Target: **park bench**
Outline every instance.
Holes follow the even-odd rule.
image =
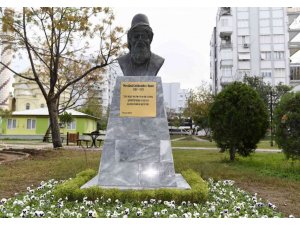
[[[71,143],[76,143],[77,146],[79,146],[83,147],[82,143],[85,142],[85,143],[88,148],[88,144],[89,140],[83,139],[82,140],[79,136],[79,132],[75,133],[71,133],[67,132],[67,145],[69,145]]]

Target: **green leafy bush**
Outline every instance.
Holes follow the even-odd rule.
[[[296,159],[300,159],[300,92],[296,93],[288,93],[282,97],[281,101],[280,101],[275,110],[274,121],[276,128],[276,141],[279,146],[283,149],[283,151],[288,158]]]
[[[268,113],[265,105],[255,90],[245,84],[238,82],[234,82],[226,87],[225,89],[216,96],[215,100],[210,109],[209,116],[209,121],[212,132],[212,136],[222,151],[229,150],[230,154],[230,159],[234,160],[236,152],[243,156],[247,156],[256,149],[256,145],[265,134],[268,126]]]
[[[182,174],[191,187],[191,190],[183,190],[167,188],[160,189],[146,190],[130,190],[108,189],[101,188],[96,186],[84,189],[80,189],[80,187],[96,175],[96,172],[92,170],[88,170],[77,174],[75,178],[67,181],[57,186],[54,191],[54,195],[58,198],[63,198],[68,197],[69,200],[81,200],[85,197],[91,200],[94,200],[101,197],[110,198],[113,200],[117,199],[121,201],[140,201],[154,199],[159,199],[165,201],[175,200],[176,201],[184,201],[201,202],[206,200],[208,196],[208,184],[195,172],[191,170],[183,171]]]

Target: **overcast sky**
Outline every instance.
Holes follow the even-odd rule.
[[[210,82],[210,40],[213,28],[216,24],[216,17],[217,7],[221,6],[222,0],[217,4],[212,0],[207,3],[212,2],[212,6],[208,5],[207,7],[193,5],[186,5],[178,7],[179,1],[174,1],[174,4],[167,3],[168,1],[161,0],[161,4],[151,4],[149,0],[147,5],[140,5],[136,8],[133,4],[128,4],[129,1],[123,1],[116,3],[112,0],[109,5],[113,8],[116,18],[115,25],[121,25],[126,30],[130,28],[132,17],[138,13],[143,13],[147,15],[151,26],[154,32],[154,36],[151,48],[153,52],[165,58],[165,62],[158,75],[162,77],[162,82],[179,82],[182,88],[188,89],[198,87],[202,81]],[[275,0],[271,2],[264,1],[259,5],[254,6],[283,6],[281,2]],[[100,2],[97,1],[97,4],[88,2],[84,3],[87,6],[99,6]],[[250,1],[242,1],[244,5],[234,5],[237,6],[251,6]],[[229,2],[222,5],[228,7]],[[63,6],[71,6],[65,3]],[[33,3],[28,3],[30,7]],[[130,5],[125,8],[124,5]],[[55,6],[61,5],[56,3]]]
[[[165,62],[158,75],[162,77],[162,82],[179,82],[182,88],[194,88],[200,85],[202,80],[209,82],[210,66],[210,41],[212,30],[215,25],[215,21],[217,9],[216,7],[178,7],[174,8],[170,7],[141,7],[137,8],[133,7],[113,7],[116,17],[116,25],[122,25],[126,30],[130,28],[132,17],[139,12],[147,15],[154,34],[151,50],[155,53],[165,58]]]

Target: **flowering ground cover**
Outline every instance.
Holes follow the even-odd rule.
[[[271,154],[267,153],[256,153],[252,156],[246,158],[238,157],[235,162],[228,162],[228,155],[212,150],[203,150],[199,151],[191,150],[174,150],[173,153],[175,168],[176,172],[180,173],[189,169],[194,171],[207,181],[210,177],[216,180],[234,180],[236,186],[250,193],[257,193],[257,195],[266,200],[266,203],[271,202],[276,205],[279,211],[287,218],[291,213],[296,217],[300,217],[300,161],[293,162],[285,159],[282,153]],[[0,186],[0,199],[13,197],[16,192],[21,193],[25,191],[27,187],[32,185],[36,186],[40,184],[41,180],[47,181],[51,179],[60,180],[66,180],[89,168],[97,171],[99,167],[99,163],[101,155],[100,151],[87,151],[87,152],[75,150],[65,150],[40,151],[34,151],[28,159],[11,162],[0,165],[0,175],[1,179]],[[181,203],[181,201],[176,201],[176,205]],[[78,200],[82,201],[82,198]]]
[[[93,201],[90,200],[85,197],[81,200],[69,201],[67,197],[57,199],[54,193],[56,186],[68,181],[57,181],[52,179],[46,182],[42,181],[37,188],[27,187],[27,192],[23,194],[16,194],[16,196],[8,199],[3,198],[0,202],[0,217],[22,217],[27,218],[40,217],[51,218],[49,217],[72,218],[90,217],[117,218],[143,217],[150,218],[154,217],[173,218],[179,217],[182,218],[204,218],[208,217],[221,218],[239,217],[248,218],[259,218],[282,217],[282,215],[273,203],[264,201],[256,194],[252,195],[238,188],[234,185],[234,181],[229,180],[215,181],[212,179],[208,179],[209,192],[207,201],[202,203],[186,201],[177,202],[173,200],[165,201],[158,199],[152,199],[141,201],[121,201],[117,199],[113,200],[105,196],[101,196]]]

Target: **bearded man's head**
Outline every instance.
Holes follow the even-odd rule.
[[[139,65],[140,65],[144,64],[148,62],[151,56],[151,51],[150,47],[153,37],[153,33],[148,20],[147,16],[143,14],[137,14],[133,19],[132,21],[131,28],[128,32],[128,47],[130,51],[130,55],[133,63]]]

